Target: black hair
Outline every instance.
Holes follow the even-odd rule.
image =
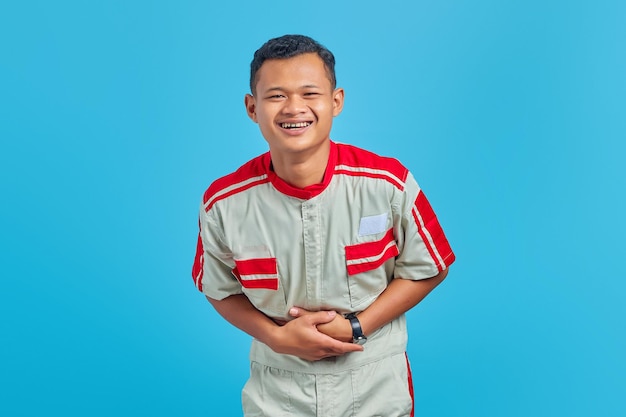
[[[335,59],[333,54],[325,47],[310,37],[302,35],[283,35],[283,36],[271,39],[264,44],[254,53],[254,57],[250,65],[250,90],[254,95],[256,84],[256,76],[258,71],[266,60],[271,59],[285,59],[308,53],[316,53],[323,61],[333,89],[336,87],[335,64]]]

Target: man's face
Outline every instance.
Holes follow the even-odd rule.
[[[309,53],[286,59],[274,59],[265,61],[257,73],[256,91],[254,96],[247,95],[245,99],[246,108],[250,118],[258,124],[263,135],[269,145],[273,157],[287,157],[288,154],[313,152],[325,146],[330,134],[333,118],[342,111],[344,93],[342,88],[333,90],[322,59],[316,53]]]

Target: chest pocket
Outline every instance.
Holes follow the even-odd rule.
[[[244,293],[256,308],[268,315],[273,316],[281,316],[285,315],[286,305],[284,290],[281,285],[277,262],[276,258],[252,258],[248,259],[235,259],[235,268],[231,271],[241,284]]]
[[[346,246],[345,250],[346,266],[349,284],[350,300],[352,307],[356,309],[373,300],[385,289],[389,281],[394,266],[386,262],[396,257],[399,253],[398,247],[394,238],[392,229],[389,229],[381,238],[375,241],[362,243]]]

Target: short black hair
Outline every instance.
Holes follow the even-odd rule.
[[[258,71],[266,60],[271,59],[285,59],[308,53],[317,53],[324,63],[333,91],[336,87],[335,64],[335,58],[331,51],[310,37],[302,35],[283,35],[283,36],[271,39],[264,44],[254,53],[254,57],[250,65],[250,90],[254,95],[256,84],[256,76]]]

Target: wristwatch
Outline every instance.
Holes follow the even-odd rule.
[[[353,343],[360,345],[366,344],[367,338],[363,333],[360,323],[357,317],[356,318],[356,313],[351,313],[345,316],[350,322],[352,327],[353,339]]]

